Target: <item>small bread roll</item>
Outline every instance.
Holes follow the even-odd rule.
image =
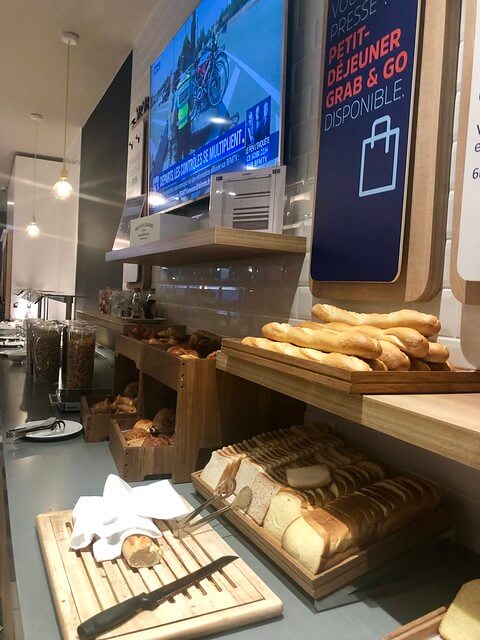
[[[153,422],[151,420],[143,419],[142,419],[137,421],[133,427],[133,429],[139,429],[143,430],[148,433],[152,426],[153,426]]]
[[[115,413],[118,414],[126,414],[133,415],[137,413],[137,410],[135,406],[131,405],[117,404]]]
[[[92,413],[97,414],[109,414],[114,412],[114,409],[112,409],[112,405],[107,397],[105,400],[96,403],[92,405],[90,409]]]
[[[147,536],[135,534],[126,538],[122,546],[122,553],[129,566],[133,568],[148,568],[152,567],[160,562],[162,558],[162,551],[158,544],[151,538]]]
[[[175,430],[176,417],[176,413],[174,409],[167,408],[163,408],[158,411],[153,420],[152,427],[150,431],[153,435],[164,434],[172,434]]]

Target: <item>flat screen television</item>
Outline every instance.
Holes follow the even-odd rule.
[[[277,165],[282,161],[282,148],[285,40],[287,0],[203,0],[189,17],[151,66],[150,75],[149,184],[149,213],[164,211],[208,195],[211,174],[237,171]]]

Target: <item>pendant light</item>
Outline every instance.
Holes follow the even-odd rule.
[[[35,124],[35,144],[34,167],[33,196],[32,219],[25,229],[28,235],[33,238],[37,237],[40,233],[40,229],[38,226],[36,219],[36,202],[37,180],[37,153],[38,131],[38,125],[43,119],[42,114],[36,113],[31,113],[30,116]]]
[[[69,76],[70,54],[70,47],[74,46],[78,43],[79,37],[76,33],[70,32],[62,32],[61,37],[62,41],[67,45],[67,64],[66,83],[65,106],[64,144],[63,153],[63,165],[61,170],[59,179],[55,184],[53,188],[54,194],[58,199],[65,200],[69,198],[73,192],[73,188],[68,179],[68,174],[66,166],[66,149],[67,129],[68,113],[69,91]]]

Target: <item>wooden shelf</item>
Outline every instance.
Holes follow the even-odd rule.
[[[303,255],[306,251],[306,239],[302,237],[229,228],[213,227],[192,232],[160,241],[148,243],[119,250],[107,252],[105,258],[107,262],[118,262],[164,266],[179,264],[191,264],[208,261],[237,258],[247,258],[264,255],[295,254]]]
[[[168,324],[164,319],[159,318],[144,320],[146,319],[137,319],[121,318],[98,312],[93,312],[77,311],[76,313],[77,319],[88,321],[97,326],[108,329],[112,332],[125,335],[137,325],[158,326],[159,328],[164,327]]]
[[[281,370],[274,371],[260,365],[220,353],[217,358],[217,368],[347,419],[474,468],[480,469],[480,393],[403,395],[356,395],[322,387],[318,383],[291,375]]]

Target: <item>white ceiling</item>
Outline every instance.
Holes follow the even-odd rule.
[[[42,113],[45,119],[39,128],[38,154],[44,156],[61,157],[63,150],[63,130],[66,66],[66,46],[60,39],[61,32],[66,30],[78,33],[80,37],[79,44],[71,49],[70,75],[71,81],[68,136],[70,141],[86,121],[131,49],[136,36],[159,0],[0,0],[0,189],[8,185],[15,153],[33,154],[34,150],[34,125],[29,115],[32,111]],[[5,193],[0,190],[0,210],[5,208]]]

